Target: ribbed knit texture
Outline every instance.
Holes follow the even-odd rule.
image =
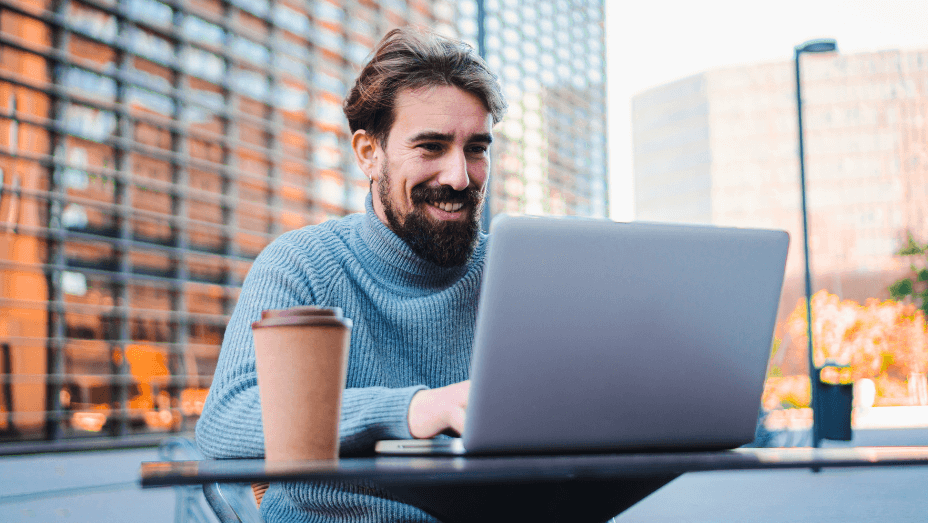
[[[251,324],[266,309],[283,309],[299,305],[338,306],[353,321],[347,378],[340,422],[341,456],[370,455],[376,440],[410,438],[406,413],[412,397],[419,389],[439,387],[468,379],[479,286],[486,242],[483,234],[468,266],[444,270],[416,256],[374,213],[369,194],[365,212],[283,234],[262,251],[251,268],[226,331],[212,385],[196,430],[196,441],[205,455],[211,458],[257,457],[265,455]],[[435,522],[433,518],[418,509],[393,500],[389,494],[375,487],[333,483],[273,483],[262,501],[261,512],[267,522]]]

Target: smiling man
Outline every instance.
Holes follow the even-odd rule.
[[[377,186],[377,197],[372,204],[379,219],[385,223],[421,257],[442,267],[463,266],[472,252],[479,228],[479,218],[490,167],[489,148],[492,138],[492,116],[480,98],[455,86],[431,85],[400,91],[395,100],[395,120],[390,132],[390,140],[385,136],[379,139],[364,129],[354,130],[353,144],[359,164]]]
[[[365,212],[286,233],[270,244],[253,263],[228,326],[210,392],[197,427],[197,441],[204,453],[213,458],[264,456],[264,447],[251,326],[263,310],[306,305],[340,307],[353,322],[346,387],[343,398],[339,435],[342,455],[369,455],[377,439],[430,438],[446,431],[461,433],[465,419],[471,349],[486,241],[478,226],[489,176],[492,129],[507,109],[497,78],[469,45],[424,31],[404,29],[392,31],[382,40],[345,100],[344,109],[352,135],[351,145],[358,165],[372,182]],[[427,513],[396,501],[378,487],[331,483],[272,483],[260,504],[265,521],[362,522],[434,522]]]

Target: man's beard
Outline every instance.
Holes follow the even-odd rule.
[[[412,188],[411,197],[413,208],[401,221],[392,205],[390,198],[390,181],[389,172],[385,161],[378,184],[378,192],[388,224],[392,231],[408,245],[416,255],[441,267],[454,267],[463,265],[467,262],[475,247],[479,229],[479,221],[484,200],[483,192],[473,187],[468,187],[461,192],[448,186],[430,187],[423,183]],[[437,221],[432,218],[425,206],[436,202],[464,203],[462,210],[469,214],[462,220]]]

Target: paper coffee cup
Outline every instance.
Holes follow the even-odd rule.
[[[337,459],[339,447],[338,429],[342,392],[345,386],[351,326],[351,320],[343,317],[341,309],[304,306],[283,310],[270,310],[262,312],[262,319],[252,324],[265,444],[265,459],[271,461]]]

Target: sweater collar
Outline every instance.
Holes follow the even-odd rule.
[[[371,272],[387,283],[401,287],[410,287],[424,290],[447,287],[461,278],[473,267],[475,259],[481,258],[485,248],[486,234],[478,233],[478,244],[468,263],[460,267],[442,268],[429,261],[423,259],[414,253],[410,247],[379,219],[373,208],[372,195],[368,194],[365,203],[366,211],[360,231],[361,239],[368,252],[361,256]]]

